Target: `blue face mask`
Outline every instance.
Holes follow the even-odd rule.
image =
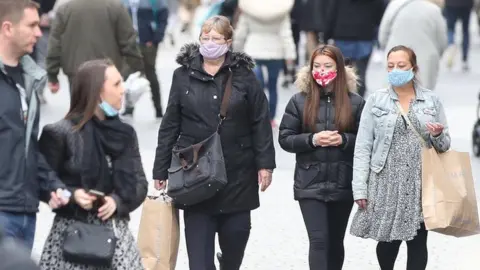
[[[388,73],[388,79],[390,84],[395,87],[402,86],[410,82],[414,77],[413,67],[412,69],[406,70],[394,69]]]
[[[119,111],[111,106],[111,105],[104,101],[101,101],[103,102],[99,104],[99,106],[107,117],[113,117],[118,115]]]

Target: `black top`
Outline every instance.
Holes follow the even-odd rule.
[[[23,75],[23,69],[21,65],[20,64],[14,67],[6,65],[4,66],[7,73],[15,82],[15,83],[21,85],[24,89],[25,87],[25,83]]]

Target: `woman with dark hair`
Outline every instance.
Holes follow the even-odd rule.
[[[355,236],[377,240],[377,257],[382,270],[393,270],[396,258],[402,241],[407,243],[408,251],[407,270],[426,269],[428,256],[427,245],[427,232],[425,228],[421,205],[422,167],[421,151],[424,146],[433,147],[439,152],[446,152],[450,146],[450,138],[443,106],[435,93],[418,85],[416,81],[418,69],[416,54],[410,48],[403,46],[395,46],[387,53],[388,69],[388,79],[391,86],[377,91],[369,96],[362,115],[354,155],[353,192],[354,198],[359,207],[352,222],[351,233]]]
[[[310,269],[320,269],[341,270],[344,259],[344,250],[343,241],[353,203],[351,184],[352,178],[353,152],[361,113],[365,102],[362,97],[355,93],[357,86],[357,77],[353,69],[345,66],[343,56],[338,48],[328,45],[324,45],[314,50],[308,67],[304,67],[298,74],[296,85],[300,91],[291,98],[287,106],[280,126],[279,143],[284,150],[296,154],[296,166],[294,180],[294,196],[299,202],[310,242],[309,261]]]
[[[96,269],[87,258],[83,265],[65,258],[63,248],[65,231],[78,221],[112,228],[117,239],[111,264],[103,269],[143,269],[135,241],[128,227],[129,214],[141,205],[147,194],[147,183],[141,161],[135,129],[119,120],[118,112],[121,108],[124,92],[122,77],[111,61],[103,60],[93,60],[82,64],[73,80],[70,110],[64,119],[56,123],[45,126],[39,142],[41,151],[51,166],[67,186],[72,196],[68,205],[58,209],[40,260],[40,268],[51,270]]]

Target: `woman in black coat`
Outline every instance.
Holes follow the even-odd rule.
[[[253,60],[243,53],[230,51],[233,34],[233,29],[226,17],[214,16],[206,21],[202,27],[200,44],[186,44],[178,55],[177,62],[182,66],[175,70],[167,108],[159,132],[153,174],[158,189],[165,187],[171,161],[173,148],[184,148],[204,140],[217,130],[220,107],[230,71],[232,72],[232,91],[227,112],[220,131],[221,140],[226,167],[228,184],[212,198],[191,206],[184,207],[185,233],[190,266],[190,270],[214,269],[215,234],[218,232],[220,247],[223,252],[222,269],[234,270],[240,268],[250,231],[250,211],[259,207],[259,198],[258,189],[260,183],[262,192],[270,185],[272,171],[275,167],[275,154],[269,117],[268,102],[252,70],[254,66]]]
[[[284,150],[296,154],[296,167],[294,177],[294,196],[299,203],[310,240],[309,262],[311,270],[341,270],[344,259],[344,252],[343,241],[350,213],[353,206],[353,199],[351,183],[354,147],[361,114],[365,103],[362,97],[355,93],[357,85],[357,77],[353,69],[344,65],[344,59],[339,49],[329,45],[322,45],[314,51],[310,60],[310,65],[299,72],[296,84],[300,91],[292,97],[288,104],[280,126],[279,143]]]
[[[122,77],[112,62],[105,60],[92,60],[81,65],[73,81],[73,85],[70,109],[64,119],[44,127],[39,143],[40,150],[52,168],[68,188],[71,197],[68,205],[58,208],[39,263],[42,270],[64,270],[95,269],[94,261],[89,257],[80,263],[65,256],[64,239],[67,231],[73,231],[71,225],[80,222],[90,228],[92,224],[106,227],[100,232],[96,231],[101,242],[83,243],[93,249],[100,248],[107,253],[109,240],[102,239],[107,229],[115,233],[116,241],[112,260],[105,269],[128,270],[139,270],[143,268],[135,240],[128,226],[130,213],[142,204],[147,194],[147,183],[142,165],[136,133],[133,127],[122,122],[118,116],[118,110],[121,109],[124,92]],[[86,247],[73,242],[79,248]],[[86,251],[77,250],[81,253]]]

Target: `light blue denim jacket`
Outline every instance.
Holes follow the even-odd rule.
[[[379,90],[370,95],[363,110],[357,136],[354,154],[353,175],[352,185],[354,200],[367,199],[368,181],[369,175],[371,170],[376,173],[380,172],[384,166],[390,149],[395,126],[397,118],[400,113],[395,103],[399,99],[396,93],[391,87]],[[446,152],[450,147],[450,136],[443,106],[437,95],[432,91],[415,85],[416,98],[412,105],[412,108],[421,124],[421,130],[418,130],[428,144],[428,148],[433,146],[438,152]],[[431,136],[424,125],[429,122],[434,122],[444,124],[444,130],[439,136],[435,137]]]

